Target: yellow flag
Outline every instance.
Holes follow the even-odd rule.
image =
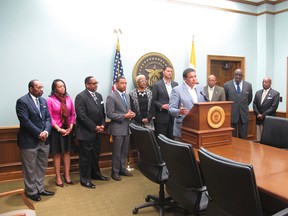
[[[196,70],[196,57],[195,53],[194,40],[192,42],[192,46],[190,60],[190,67],[191,67]]]

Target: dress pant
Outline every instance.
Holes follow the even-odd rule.
[[[120,171],[121,173],[126,172],[126,161],[128,154],[129,145],[130,135],[125,135],[127,136],[113,136],[112,158],[112,175],[119,175]]]
[[[173,132],[173,119],[170,115],[169,120],[167,123],[160,123],[156,121],[154,122],[155,130],[155,135],[158,140],[158,135],[161,134],[165,135],[168,139],[169,138],[173,140],[174,139]]]
[[[98,142],[98,138],[96,139],[87,141],[79,140],[79,167],[80,181],[83,183],[87,183],[91,182],[91,177],[92,167],[95,175],[95,172],[100,172],[99,165],[99,161],[101,145],[101,142]]]
[[[46,144],[41,141],[40,140],[36,148],[28,149],[20,149],[22,162],[23,179],[24,179],[25,190],[26,194],[30,195],[34,195],[40,192],[40,193],[44,191],[44,180],[45,172],[47,168],[49,152],[50,145],[44,145]]]
[[[257,141],[260,141],[261,139],[262,134],[263,130],[263,125],[256,125],[256,127],[257,139],[256,137]]]
[[[102,175],[100,170],[99,163],[101,150],[102,140],[102,134],[98,133],[97,135],[96,133],[96,138],[95,140],[96,144],[94,149],[93,150],[92,160],[91,165],[91,176],[92,178],[96,178]]]
[[[232,136],[234,137],[238,137],[242,139],[246,139],[247,138],[248,130],[248,123],[241,123],[240,121],[236,124],[231,124],[231,127],[235,129],[232,132]]]

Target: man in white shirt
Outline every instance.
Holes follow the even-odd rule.
[[[203,92],[203,88],[199,85],[197,83],[196,71],[192,68],[188,68],[184,70],[183,75],[183,77],[184,83],[172,89],[169,105],[169,111],[174,118],[175,116],[173,131],[173,136],[174,134],[176,140],[181,138],[181,128],[184,117],[187,115],[190,110],[194,105],[195,102],[205,102],[204,94]]]
[[[207,83],[208,85],[203,88],[206,96],[209,100],[210,101],[226,101],[225,93],[224,88],[216,85],[217,80],[215,75],[211,74],[212,75],[209,75],[207,79]]]
[[[267,77],[265,77],[262,82],[263,89],[257,91],[255,95],[253,103],[253,107],[254,113],[256,117],[257,135],[257,140],[260,141],[261,136],[263,128],[264,121],[266,116],[275,116],[277,108],[278,108],[280,95],[279,92],[271,88],[272,82],[271,78]]]

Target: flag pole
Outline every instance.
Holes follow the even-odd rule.
[[[119,38],[119,34],[122,34],[122,30],[120,29],[114,29],[113,33],[116,34],[117,39],[116,48],[116,54],[118,51],[119,55],[119,61],[121,62],[120,58],[120,47]],[[127,159],[127,163],[126,170],[128,171],[132,171],[135,169],[131,167],[130,166],[130,162],[129,158],[130,148],[131,148],[129,144],[129,146]],[[121,63],[121,67],[118,63],[116,66],[114,64],[114,74],[116,70],[117,72],[118,74],[121,69],[122,71],[122,76],[124,75],[123,73],[122,64],[123,63]],[[112,144],[113,142],[113,138],[111,135],[109,140]]]

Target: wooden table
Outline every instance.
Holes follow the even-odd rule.
[[[274,197],[283,202],[288,204],[288,151],[286,150],[276,148],[257,143],[254,142],[232,137],[232,145],[228,145],[213,147],[206,147],[207,150],[216,154],[235,161],[253,165],[257,185],[260,191],[264,192],[270,196]],[[198,161],[198,149],[194,148],[194,151]]]

